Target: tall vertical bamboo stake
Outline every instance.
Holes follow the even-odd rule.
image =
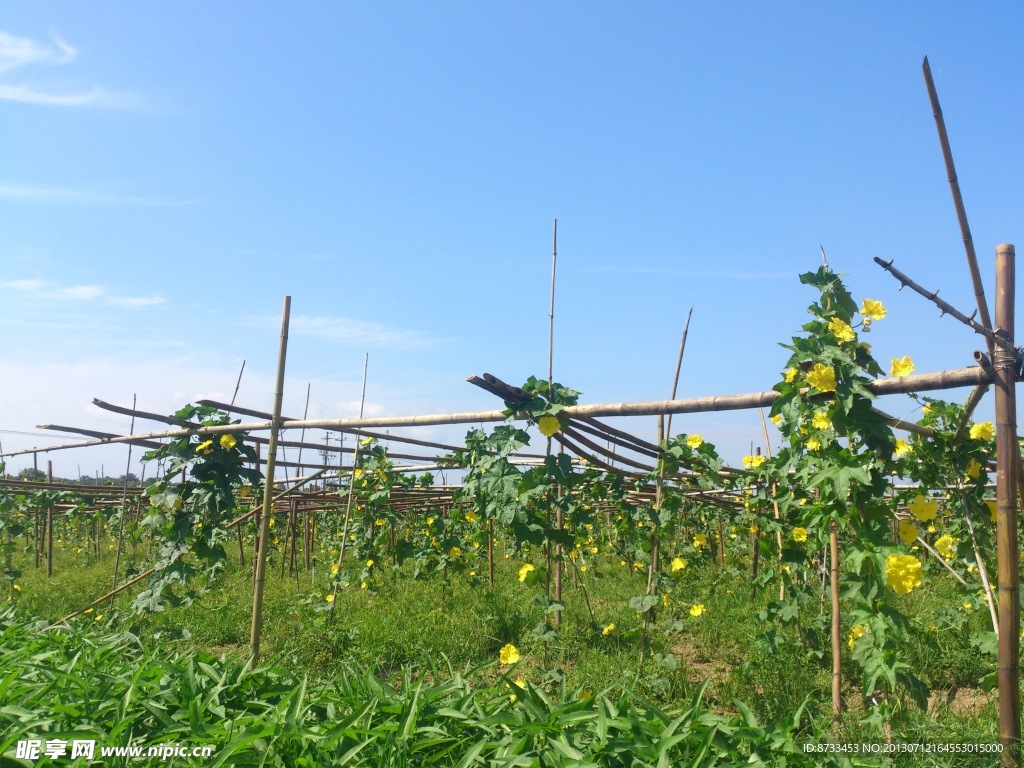
[[[772,460],[772,450],[770,446],[769,434],[763,408],[759,408],[759,412],[761,420],[765,441],[765,445],[768,458]],[[780,510],[776,496],[777,490],[777,486],[773,483],[772,488],[773,510],[775,520],[780,520]],[[783,544],[782,534],[780,530],[776,530],[776,536],[777,548],[780,561],[782,556]],[[785,600],[785,584],[783,579],[780,580],[779,600]]]
[[[923,59],[922,68],[938,133],[945,166],[964,245],[981,323],[985,328],[992,328],[991,320],[985,296],[972,237],[954,164],[943,116],[927,57]],[[994,345],[992,341],[988,339],[989,355],[993,355]]]
[[[489,586],[492,590],[494,585],[494,560],[493,519],[487,519],[487,544],[488,566],[488,578]]]
[[[296,553],[296,544],[295,540],[297,533],[297,513],[295,518],[290,524],[290,531],[291,541],[289,567],[289,574],[291,574],[295,559]],[[300,477],[302,469],[302,444],[304,440],[306,428],[303,427],[300,434],[300,444],[295,475],[296,478]],[[307,392],[303,420],[308,419],[308,411],[311,389],[311,381],[307,385]],[[308,532],[304,526],[303,531],[303,544],[305,549]]]
[[[999,624],[998,653],[998,674],[1000,737],[1003,746],[1002,765],[1017,767],[1020,763],[1020,742],[1021,738],[1019,676],[1020,605],[1019,586],[1019,555],[1017,543],[1017,456],[1020,452],[1017,440],[1015,390],[1016,374],[1013,361],[1001,347],[996,347],[994,351],[997,460],[997,535]],[[996,286],[995,309],[996,332],[1012,344],[1014,339],[1015,303],[1015,247],[1010,244],[1002,244],[996,247]]]
[[[553,243],[551,273],[551,283],[549,315],[548,395],[550,401],[553,397],[553,348],[554,326],[555,287],[557,256],[557,218],[553,224]],[[557,544],[555,548],[554,567],[554,600],[560,602],[562,598],[563,548],[561,544]],[[555,530],[560,532],[563,526],[563,512],[560,505],[556,505],[555,514]],[[557,628],[561,625],[561,611],[556,611],[554,615],[554,623]],[[551,454],[551,438],[547,439],[547,456]],[[551,547],[549,538],[548,544],[549,574],[550,570]]]
[[[241,526],[236,526],[236,532],[239,549],[240,563],[240,567],[245,568],[245,563],[243,537],[242,533]],[[232,406],[234,405],[239,389],[246,362],[247,361],[243,360],[230,404]],[[145,465],[142,466],[144,471]],[[257,471],[259,469],[257,464]],[[116,571],[115,576],[116,579]]]
[[[842,706],[841,691],[841,656],[842,648],[840,619],[839,560],[837,524],[833,521],[830,528],[829,544],[830,556],[830,571],[832,615],[831,635],[832,643],[832,688],[833,728],[834,732],[837,736],[841,723]]]
[[[688,312],[682,333],[681,339],[673,381],[671,399],[675,399],[677,394],[677,390],[683,357],[684,355],[690,321],[692,316],[693,306],[691,306]],[[672,414],[668,414],[666,420],[663,439],[666,441],[671,438],[671,432]]]
[[[127,500],[128,478],[131,464],[132,446],[130,442],[128,445],[128,457],[121,503],[121,512],[119,516],[118,537],[113,577],[112,588],[116,588],[118,580],[119,566],[122,552],[124,528],[124,519],[128,509]],[[135,417],[134,412],[137,401],[137,394],[133,394],[133,413],[131,418],[130,435],[134,435],[134,425]]]
[[[53,568],[53,506],[51,502],[47,507],[46,518],[46,567],[47,577],[51,577]],[[47,467],[46,480],[48,484],[53,482],[52,461],[48,460]]]
[[[354,447],[352,471],[350,475],[345,515],[337,565],[337,570],[339,575],[342,567],[348,538],[348,530],[350,522],[355,480],[355,471],[358,464],[361,442],[357,439]],[[359,414],[359,418],[363,418],[365,400],[368,360],[368,352],[364,356],[364,363]],[[338,590],[338,584],[336,579],[332,591],[331,602],[328,620],[333,622]]]
[[[255,668],[259,661],[267,545],[269,534],[269,522],[272,512],[277,443],[280,429],[290,313],[291,296],[286,296],[284,300],[274,403],[273,407],[267,459],[267,471],[265,476],[259,539],[259,545],[255,567],[254,596],[251,628],[249,669]]]

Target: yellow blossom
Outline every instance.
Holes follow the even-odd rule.
[[[103,614],[97,614],[94,619],[94,621],[99,621],[103,618]]]
[[[972,459],[967,466],[966,471],[967,477],[972,480],[977,479],[980,475],[982,468],[981,462]]]
[[[936,517],[938,505],[936,501],[930,497],[919,494],[908,504],[908,508],[919,521],[924,522],[928,522]]]
[[[339,571],[339,567],[336,563],[331,566],[331,567],[330,571],[332,576],[333,575],[337,575]]]
[[[699,617],[703,615],[706,611],[704,604],[693,604],[689,610],[690,615],[693,617]]]
[[[993,426],[991,422],[982,422],[971,426],[969,431],[969,435],[971,439],[986,441],[991,440],[995,434]]]
[[[561,425],[557,417],[552,415],[543,415],[537,421],[537,425],[542,434],[548,437],[550,437],[561,430]]]
[[[373,566],[375,561],[373,559],[369,559],[366,563],[366,567],[369,568]]]
[[[934,546],[936,550],[944,559],[948,560],[954,557],[956,541],[951,535],[945,534],[935,541]]]
[[[680,557],[676,557],[672,560],[671,567],[671,571],[676,572],[682,570],[686,568],[688,564],[685,558]]]
[[[529,573],[536,570],[532,564],[526,564],[521,567],[518,574],[520,583],[525,581]]]
[[[213,449],[213,443],[212,439],[203,442],[197,445],[195,449],[197,453],[205,454],[209,454]]]
[[[920,585],[923,581],[921,571],[922,566],[920,561],[911,555],[892,554],[886,560],[886,582],[896,592],[900,594],[907,594]]]
[[[21,591],[21,589],[20,585],[16,584],[13,584],[12,586],[15,591]]]
[[[809,384],[815,388],[822,392],[832,392],[836,391],[837,384],[835,372],[832,368],[821,363],[815,363],[812,369],[808,373],[806,377]]]
[[[225,434],[220,437],[219,442],[221,447],[229,450],[235,447],[237,441],[235,437],[230,434]]]
[[[693,546],[698,549],[702,547],[707,545],[707,539],[706,535],[702,533],[699,533],[694,536],[693,541]]]
[[[356,468],[354,471],[353,476],[355,479],[359,479],[362,475],[364,471],[360,468]]]
[[[848,641],[848,647],[852,650],[854,647],[856,640],[867,634],[868,628],[864,625],[857,625],[851,629]]]
[[[829,428],[831,425],[831,421],[827,414],[828,413],[818,411],[812,416],[812,425],[815,429],[822,430]]]
[[[887,314],[886,309],[881,301],[864,298],[862,302],[860,313],[863,317],[875,320],[880,320],[885,318]]]
[[[801,543],[806,541],[808,537],[808,533],[806,528],[801,527],[797,527],[792,530],[791,537],[795,542]]]
[[[856,340],[856,334],[852,327],[844,321],[837,317],[833,317],[829,322],[828,327],[830,332],[839,344]]]
[[[897,438],[895,442],[895,456],[899,458],[912,452],[912,446],[904,440]]]
[[[899,537],[904,544],[909,545],[913,544],[919,536],[919,532],[916,526],[908,520],[901,519],[898,524],[898,533]]]
[[[770,417],[772,423],[777,426],[782,423],[782,418],[781,414],[777,414]]]
[[[928,415],[934,412],[934,410],[931,406],[927,404],[923,406],[922,411],[923,414]]]
[[[477,516],[475,512],[470,510],[465,513],[465,520],[469,523],[475,523],[477,520]]]
[[[602,636],[607,636],[611,634],[615,630],[615,626],[614,621],[605,627],[602,631]]]
[[[767,459],[764,455],[748,455],[743,458],[743,464],[745,468],[751,468],[756,469],[763,465]]]
[[[891,358],[891,365],[890,374],[895,377],[904,377],[909,375],[916,369],[912,360],[908,355],[901,358]]]
[[[690,448],[697,449],[703,444],[704,440],[702,436],[698,434],[694,434],[687,437],[686,443]]]
[[[520,651],[511,643],[501,647],[499,654],[499,660],[502,665],[512,665],[516,663],[520,660]]]
[[[816,438],[811,438],[806,443],[808,450],[813,451],[817,451],[821,449],[822,445],[821,441]]]
[[[367,447],[368,446],[373,442],[373,438],[371,437],[364,437],[360,442],[360,443],[363,447]]]
[[[326,602],[329,603],[333,603],[336,597],[332,594],[330,594],[326,596]]]
[[[985,502],[988,507],[990,512],[990,519],[993,523],[997,522],[997,504],[995,500],[990,500]]]
[[[793,383],[797,376],[800,371],[795,367],[791,367],[785,371],[784,376],[784,381],[787,383]]]

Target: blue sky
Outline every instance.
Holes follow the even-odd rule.
[[[584,392],[584,403],[666,398],[686,310],[695,306],[680,389],[681,397],[770,389],[787,355],[778,345],[799,329],[813,295],[796,277],[820,264],[819,243],[857,297],[882,299],[891,313],[869,335],[879,359],[911,354],[919,372],[966,366],[983,341],[896,284],[870,260],[881,255],[969,313],[974,301],[920,66],[927,53],[937,82],[989,298],[995,244],[1022,241],[1022,64],[1015,52],[1024,14],[1019,4],[865,4],[846,12],[831,4],[509,3],[180,3],[161,9],[135,2],[7,4],[0,26],[0,111],[5,129],[0,187],[0,317],[6,330],[0,427],[4,450],[54,442],[25,434],[44,421],[125,432],[128,420],[91,407],[92,397],[167,413],[198,397],[230,397],[242,359],[248,360],[238,402],[269,409],[282,297],[294,297],[285,410],[301,414],[307,383],[312,383],[311,417],[345,417],[357,413],[363,353],[370,353],[367,413],[395,415],[493,408],[495,400],[462,380],[485,370],[513,383],[545,373],[552,218],[560,221],[554,377]],[[762,437],[756,412],[677,417],[674,429],[705,434],[734,462]],[[124,468],[124,447],[52,454],[57,474]],[[456,441],[464,430],[436,429],[430,435]],[[654,418],[627,426],[653,436]],[[912,408],[900,399],[884,406],[903,416]]]

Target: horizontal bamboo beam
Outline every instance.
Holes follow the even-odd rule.
[[[639,416],[741,410],[770,406],[779,393],[773,391],[754,393],[669,400],[569,406],[562,413],[571,418],[605,416]],[[506,421],[504,410],[486,411],[427,415],[287,421],[282,423],[282,428],[412,427]],[[982,367],[973,367],[899,377],[884,378],[868,383],[867,388],[877,396],[969,387],[991,382],[991,374]],[[181,437],[190,434],[212,435],[236,432],[270,430],[270,421],[256,422],[173,430],[140,434],[133,437],[112,438],[104,443],[127,442],[131,440]],[[4,456],[36,452],[43,453],[64,448],[83,447],[87,444],[79,444],[35,449],[0,454]]]

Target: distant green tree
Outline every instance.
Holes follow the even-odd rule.
[[[17,477],[18,479],[27,480],[33,482],[40,482],[45,480],[46,476],[43,471],[33,468],[25,468],[18,473]]]

